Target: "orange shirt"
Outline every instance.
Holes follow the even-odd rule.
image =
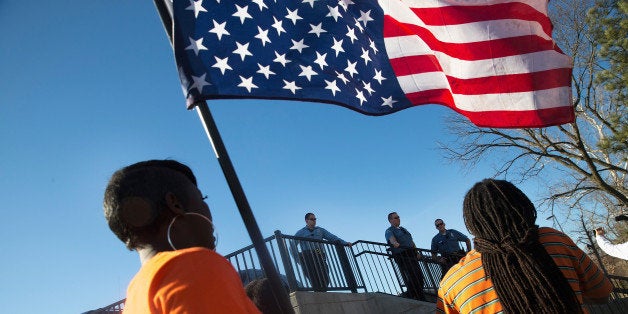
[[[196,247],[185,249],[158,253],[144,264],[129,284],[123,313],[127,314],[146,313],[166,313],[170,314],[183,313],[260,313],[258,309],[246,295],[238,275],[233,267],[226,259],[215,252],[205,248]]]
[[[441,282],[438,293],[437,312],[452,313],[497,313],[502,311],[502,306],[494,289],[490,277],[486,281],[480,253],[473,249],[456,265],[449,270]],[[581,305],[583,301],[583,296],[590,298],[603,298],[608,296],[612,290],[612,286],[609,280],[583,251],[577,247],[571,239],[563,233],[551,228],[543,227],[539,229],[539,240],[561,271],[574,291]]]

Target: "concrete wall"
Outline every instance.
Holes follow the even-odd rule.
[[[296,314],[350,314],[411,313],[434,313],[435,309],[435,303],[424,302],[398,297],[380,293],[346,293],[324,292],[304,292],[298,291],[290,294],[290,298]]]

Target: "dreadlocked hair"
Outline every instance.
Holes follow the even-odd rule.
[[[463,207],[464,220],[468,229],[475,237],[474,241],[476,250],[481,253],[482,264],[487,277],[491,278],[495,290],[506,313],[582,313],[582,309],[574,292],[558,267],[539,241],[538,234],[538,227],[535,223],[537,213],[534,206],[527,196],[511,183],[503,180],[486,179],[475,184],[465,196]]]

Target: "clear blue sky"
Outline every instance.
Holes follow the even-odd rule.
[[[129,252],[108,228],[102,214],[102,194],[110,175],[119,168],[139,160],[173,158],[193,167],[213,214],[219,235],[218,251],[224,255],[251,243],[222,173],[195,111],[186,111],[169,43],[151,0],[114,1],[36,1],[0,0],[0,189],[2,204],[0,278],[2,311],[8,313],[77,313],[104,306],[124,298],[126,286],[140,265],[136,252]],[[450,141],[443,122],[450,110],[436,105],[417,107],[384,117],[368,117],[337,106],[310,103],[230,100],[209,102],[210,106],[264,237],[278,229],[291,235],[304,225],[303,215],[310,210],[318,215],[318,224],[346,240],[383,241],[387,213],[396,210],[420,247],[427,247],[434,233],[433,219],[444,218],[449,228],[466,232],[461,216],[462,196],[473,183],[492,174],[489,160],[468,174],[457,165],[446,164],[435,143]]]

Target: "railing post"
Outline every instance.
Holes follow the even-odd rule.
[[[335,244],[335,248],[339,258],[339,261],[346,279],[348,287],[353,293],[357,293],[357,283],[346,252],[344,245],[339,244]]]
[[[436,280],[434,275],[429,266],[429,262],[426,261],[427,256],[423,255],[423,252],[419,250],[418,253],[421,254],[422,259],[421,257],[420,263],[423,263],[423,265],[426,270],[427,276],[428,276],[430,285],[429,284],[428,288],[432,288],[436,291],[438,290],[438,286],[440,283],[440,279]],[[435,264],[439,267],[441,266],[440,265],[436,263]],[[441,274],[441,278],[443,274]]]
[[[389,246],[386,250],[386,251],[388,255],[388,259],[390,263],[390,267],[392,268],[398,283],[400,292],[403,293],[403,287],[405,286],[407,290],[407,286],[404,278],[402,274],[400,273],[402,272],[394,258],[391,250],[392,246],[388,245]]]
[[[280,230],[277,230],[274,232],[278,247],[282,261],[285,270],[290,292],[296,291],[298,287],[296,278],[292,264],[287,246],[285,244],[284,239]]]

